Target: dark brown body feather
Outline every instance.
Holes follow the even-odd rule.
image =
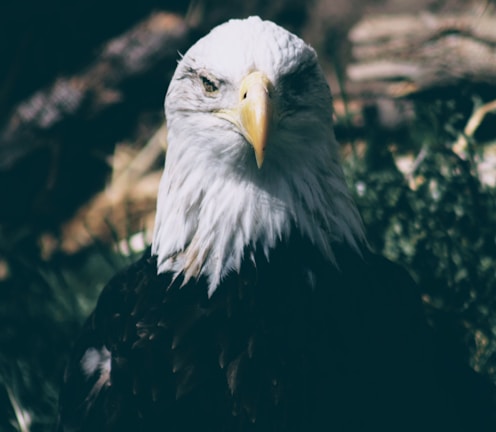
[[[345,248],[336,247],[339,268],[326,262],[306,243],[295,240],[272,251],[269,263],[261,254],[245,261],[240,273],[228,276],[209,300],[206,280],[192,281],[181,288],[181,279],[172,282],[170,273],[157,276],[155,259],[148,254],[112,279],[105,289],[77,344],[66,374],[60,402],[60,430],[69,431],[162,431],[175,432],[212,431],[220,432],[365,431],[476,431],[491,427],[489,389],[466,369],[446,364],[434,345],[425,322],[415,285],[404,271],[382,258],[369,254],[362,258]],[[99,349],[105,345],[113,355],[110,381],[97,372],[91,377],[83,376],[80,360],[90,346]]]

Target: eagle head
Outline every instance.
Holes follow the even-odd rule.
[[[289,241],[294,232],[307,239],[330,261],[334,261],[332,244],[345,242],[358,251],[365,243],[360,217],[346,187],[332,125],[332,100],[330,90],[313,49],[300,38],[271,22],[254,17],[242,20],[232,20],[217,27],[191,47],[180,60],[166,95],[165,109],[168,129],[168,150],[158,198],[152,253],[157,256],[158,273],[170,271],[184,276],[184,281],[204,276],[208,279],[210,296],[228,272],[239,270],[242,260],[257,248],[262,248],[268,258],[272,249]]]

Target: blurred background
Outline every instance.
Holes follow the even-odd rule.
[[[104,284],[119,269],[137,257],[150,242],[158,184],[166,152],[166,129],[162,110],[164,96],[179,54],[214,26],[230,18],[259,15],[292,30],[316,48],[334,94],[336,134],[341,145],[347,180],[359,206],[373,249],[406,267],[421,287],[426,314],[435,332],[467,365],[496,382],[496,5],[489,1],[447,0],[272,0],[239,0],[228,3],[218,0],[173,1],[163,0],[117,1],[3,0],[0,9],[0,431],[49,431],[54,425],[58,389],[70,347]]]

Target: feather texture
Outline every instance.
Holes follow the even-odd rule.
[[[292,227],[315,244],[331,263],[335,259],[330,243],[343,242],[358,250],[366,245],[359,215],[346,187],[332,128],[332,103],[329,89],[312,48],[292,34],[270,22],[254,17],[246,20],[234,20],[218,27],[192,47],[181,60],[170,85],[166,99],[169,143],[166,163],[159,191],[156,222],[152,250],[158,257],[159,272],[171,271],[177,274],[184,272],[185,281],[205,275],[209,281],[209,295],[214,292],[222,278],[232,271],[239,271],[245,247],[259,245],[266,254],[282,240],[288,240]],[[215,115],[216,110],[231,108],[237,103],[238,89],[244,76],[255,69],[263,72],[274,84],[273,100],[278,109],[267,145],[267,155],[262,169],[258,170],[251,147],[231,123]],[[205,70],[219,79],[219,95],[213,100],[202,92],[197,73]]]
[[[209,299],[206,278],[184,284],[171,273],[156,275],[156,258],[148,255],[115,277],[104,290],[97,307],[76,347],[61,396],[61,431],[142,431],[165,430],[172,432],[213,431],[271,431],[300,432],[310,430],[362,431],[367,430],[395,431],[484,430],[490,425],[486,396],[488,388],[476,385],[467,368],[452,368],[443,361],[427,329],[415,285],[402,269],[381,258],[367,253],[362,259],[350,248],[336,245],[335,250],[340,270],[328,263],[317,249],[308,242],[294,237],[270,254],[269,261],[262,252],[243,262],[239,273],[231,273]],[[98,369],[89,378],[80,361],[91,348],[103,345],[113,354],[109,378],[101,385],[102,375]],[[308,272],[313,274],[313,290],[308,287]]]

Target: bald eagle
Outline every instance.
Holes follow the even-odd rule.
[[[103,290],[96,308],[86,323],[66,369],[60,398],[59,431],[120,431],[215,432],[398,431],[440,431],[483,430],[488,423],[486,400],[465,370],[443,362],[429,332],[415,285],[405,271],[369,250],[359,214],[346,186],[333,133],[331,94],[314,50],[297,36],[270,22],[255,17],[227,22],[212,31],[182,56],[168,89],[165,106],[168,129],[168,151],[158,196],[156,223],[151,249],[137,262],[116,275]]]

